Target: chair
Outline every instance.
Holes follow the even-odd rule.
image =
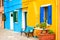
[[[30,33],[33,37],[34,27],[32,27],[28,26],[28,28],[27,26],[24,32],[26,36],[27,35],[28,38]]]

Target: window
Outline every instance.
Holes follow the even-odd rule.
[[[47,24],[52,24],[52,7],[53,6],[50,5],[46,6],[40,7],[40,23],[45,22],[45,20]]]
[[[48,11],[48,7],[44,7],[44,19],[47,23],[47,19]]]
[[[14,11],[13,14],[13,16],[14,22],[18,22],[18,11]],[[12,16],[12,15],[11,14],[11,16]]]

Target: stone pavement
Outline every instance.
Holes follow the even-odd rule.
[[[1,29],[0,27],[0,40],[39,40],[36,38],[31,37],[27,38],[24,34],[24,32],[22,36],[20,33],[14,32],[10,30]]]

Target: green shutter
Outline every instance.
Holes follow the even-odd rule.
[[[17,11],[15,11],[13,12],[14,18],[13,16],[14,22],[18,22],[18,15]]]

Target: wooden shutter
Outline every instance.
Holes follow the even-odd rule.
[[[40,7],[40,23],[44,22],[44,7]]]
[[[18,15],[17,11],[14,11],[13,13],[14,17],[13,15],[14,19],[13,17],[15,23],[16,22],[18,21],[18,17],[17,19]]]
[[[48,6],[48,24],[52,24],[52,6],[50,6],[52,5]]]

